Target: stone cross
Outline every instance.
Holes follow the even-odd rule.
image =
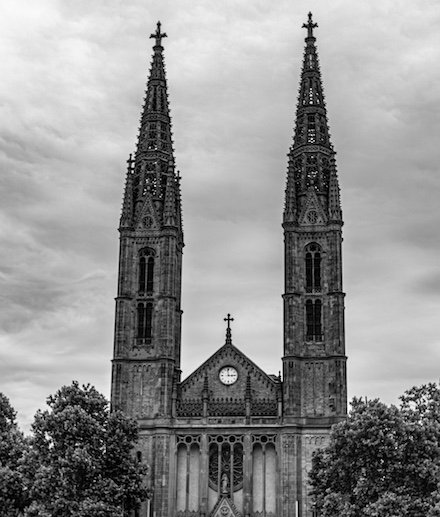
[[[167,34],[165,33],[161,33],[161,23],[159,20],[157,23],[157,27],[156,32],[150,35],[150,38],[155,38],[156,40],[156,46],[161,46],[161,40],[163,37],[167,37]]]
[[[233,319],[229,313],[228,313],[226,318],[224,318],[224,321],[227,321],[227,328],[229,331],[231,327],[230,326],[230,322],[234,321],[234,317]]]
[[[310,11],[308,14],[308,23],[304,23],[302,26],[303,28],[307,28],[308,30],[308,36],[306,37],[313,37],[313,29],[319,26],[318,25],[317,23],[313,23],[312,18],[312,14]]]

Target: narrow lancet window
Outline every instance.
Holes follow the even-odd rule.
[[[322,337],[322,304],[321,300],[306,300],[306,336],[307,340],[321,341]]]
[[[139,292],[142,292],[141,293],[145,292],[146,282],[146,262],[145,257],[141,257],[139,263]]]
[[[139,338],[143,338],[145,333],[145,308],[143,304],[139,303],[137,307],[138,330],[137,337]]]
[[[154,275],[155,257],[155,253],[153,249],[145,248],[139,251],[139,293],[143,294],[148,293],[148,294],[153,293],[154,289]]]
[[[144,337],[148,339],[151,339],[152,335],[152,303],[148,303],[146,306],[145,336]]]
[[[153,304],[151,303],[143,304],[145,303],[139,303],[137,307],[137,337],[140,339],[152,339],[152,322]]]
[[[321,256],[320,247],[316,244],[313,243],[308,245],[306,249],[305,260],[306,286],[306,292],[321,292],[321,264],[322,260]]]
[[[148,293],[154,292],[153,291],[153,287],[154,269],[154,258],[150,256],[148,259],[147,266],[146,285],[146,289]]]

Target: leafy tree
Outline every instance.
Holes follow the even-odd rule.
[[[0,392],[0,507],[2,511],[1,515],[4,517],[15,517],[22,511],[25,505],[25,493],[23,489],[22,478],[20,470],[20,461],[27,446],[27,442],[18,428],[16,421],[16,412],[12,407],[8,398]]]
[[[34,434],[31,449],[26,456],[23,468],[29,487],[29,491],[32,502],[25,515],[31,517],[120,517],[123,510],[127,513],[138,506],[140,500],[145,497],[142,481],[143,470],[133,457],[131,451],[137,438],[137,424],[119,412],[109,413],[107,400],[94,388],[89,385],[80,387],[76,381],[70,386],[64,386],[46,400],[50,410],[37,412],[32,428]]]
[[[353,399],[352,408],[347,420],[337,425],[332,429],[328,446],[314,455],[310,477],[317,513],[322,517],[406,517],[440,517],[440,494],[438,484],[440,477],[440,389],[434,383],[407,391],[401,398],[400,408],[383,404],[378,399],[367,401]]]

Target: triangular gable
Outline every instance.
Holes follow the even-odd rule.
[[[237,362],[246,374],[251,374],[254,380],[258,380],[268,384],[275,389],[277,384],[272,377],[265,372],[236,347],[230,343],[226,343],[211,356],[198,368],[181,383],[181,391],[184,392],[186,388],[193,384],[202,385],[206,374],[220,368],[227,363],[233,366]]]
[[[137,226],[136,224],[137,229],[147,229],[151,230],[160,229],[159,219],[150,195],[147,194],[143,205],[138,217]]]
[[[274,376],[269,376],[233,345],[227,342],[194,372],[179,385],[177,403],[177,415],[183,417],[201,417],[205,415],[211,417],[238,417],[253,416],[276,417],[278,413],[278,405],[280,385],[280,379]]]
[[[307,197],[306,201],[305,206],[300,215],[299,220],[300,225],[305,225],[309,226],[312,225],[327,224],[327,216],[322,206],[314,189],[310,189],[307,193]]]
[[[222,495],[219,500],[214,507],[209,517],[241,517],[241,515],[238,511],[234,504],[229,498],[224,495]]]

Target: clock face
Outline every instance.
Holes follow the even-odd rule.
[[[221,369],[219,373],[219,377],[221,382],[226,385],[231,385],[236,382],[238,378],[238,374],[237,370],[233,367],[229,366],[226,366]]]

